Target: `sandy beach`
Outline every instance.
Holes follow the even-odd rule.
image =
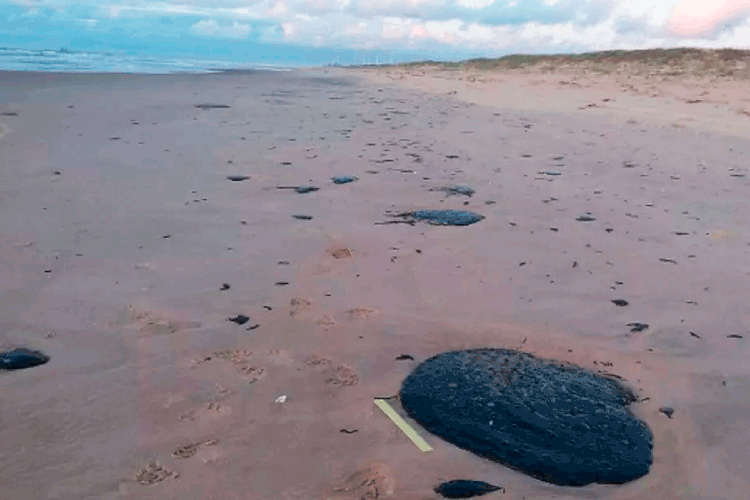
[[[441,481],[467,477],[506,488],[482,498],[635,500],[644,498],[720,500],[746,498],[750,482],[750,363],[750,312],[746,306],[750,247],[750,92],[745,67],[734,61],[736,74],[649,76],[630,67],[605,75],[581,68],[515,69],[405,67],[179,75],[0,73],[0,348],[29,347],[51,356],[48,364],[0,374],[5,403],[0,410],[0,497],[4,499],[76,499],[425,500],[438,498],[432,489]],[[373,403],[373,398],[396,395],[404,378],[422,361],[443,351],[473,347],[518,349],[620,377],[641,399],[630,408],[654,433],[653,464],[649,474],[625,485],[554,486],[475,456],[420,430],[433,451],[422,453]],[[435,208],[470,210],[486,217],[471,226],[378,225],[392,213]],[[472,187],[474,196],[447,195],[437,189],[454,184]],[[306,194],[276,187],[302,185],[320,188]],[[333,184],[334,175],[355,175],[355,183]],[[650,325],[645,331],[631,332],[634,321]],[[673,407],[671,418],[658,409]]]

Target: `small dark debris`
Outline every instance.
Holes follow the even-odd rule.
[[[121,138],[119,137],[111,137],[110,140],[121,140]]]
[[[585,214],[580,215],[575,219],[578,221],[588,222],[591,221],[595,221],[596,219],[591,213],[587,213]]]
[[[431,191],[441,191],[446,193],[446,196],[457,195],[461,195],[469,197],[472,197],[475,192],[475,190],[467,186],[459,185],[455,185],[451,186],[445,186],[438,188],[432,188]]]
[[[448,154],[450,155],[445,155],[446,158],[451,159],[455,159],[459,158],[459,156],[454,154]]]
[[[576,261],[574,261],[572,265],[573,269],[574,268],[578,267],[578,262]]]
[[[292,217],[296,219],[303,220],[312,220],[313,218],[313,216],[300,214],[293,214]]]
[[[166,235],[162,236],[163,239],[167,239],[171,238],[171,234]]]
[[[466,480],[453,480],[442,483],[433,490],[445,498],[456,499],[470,498],[501,490],[505,493],[505,489],[482,481]]]
[[[240,314],[235,317],[227,319],[239,325],[243,325],[249,321],[250,319],[249,317],[241,314]]]
[[[693,331],[689,331],[689,334],[693,337],[700,339],[701,338],[698,334]]]
[[[227,179],[234,182],[244,181],[250,179],[250,177],[249,176],[235,175],[229,175],[231,176],[227,176]]]
[[[649,326],[650,325],[642,323],[637,322],[633,323],[628,323],[627,326],[631,327],[631,332],[640,332],[645,330],[649,328]]]
[[[621,307],[626,306],[629,304],[626,300],[620,299],[615,299],[610,301],[616,305]]]
[[[526,261],[523,261],[519,263],[519,267],[521,267],[525,265],[526,265]]]
[[[264,304],[263,308],[269,311],[271,311],[274,309],[271,306],[265,305]]]
[[[17,112],[2,112],[4,113],[0,113],[0,116],[19,116],[19,113]]]
[[[660,258],[659,260],[662,262],[677,264],[677,262],[675,259],[669,258]]]
[[[606,228],[605,231],[609,233],[611,233],[613,230],[613,228]]]
[[[485,200],[485,205],[489,205],[496,204],[496,201],[492,200],[487,200],[486,202]]]
[[[256,324],[252,326],[251,326],[246,329],[247,331],[251,331],[257,329],[260,325],[261,324]]]
[[[287,261],[279,261],[278,260],[277,265],[288,265],[291,264]]]
[[[230,289],[230,285],[227,283],[223,283],[221,288],[219,289],[222,291],[228,290]]]
[[[28,368],[44,364],[48,362],[50,357],[38,351],[35,351],[24,348],[18,348],[6,352],[0,353],[0,369],[7,370],[15,370]]]
[[[680,236],[689,235],[689,233],[687,232],[674,232],[673,234]]]
[[[394,359],[398,361],[401,360],[414,360],[414,357],[408,354],[401,354]]]
[[[343,176],[336,176],[332,177],[332,180],[334,184],[345,184],[353,182],[358,180],[357,176],[345,175]]]
[[[59,171],[55,171],[54,170],[53,175],[61,175],[61,171],[57,170]]]
[[[551,176],[560,176],[561,174],[561,172],[557,171],[541,171],[537,173],[539,174]]]
[[[728,337],[726,338],[731,338],[740,339],[744,337],[741,335],[735,334],[731,334],[726,336]]]
[[[340,433],[351,434],[358,432],[360,431],[357,429],[350,429],[342,428],[341,430],[340,428]]]
[[[277,189],[288,189],[295,190],[297,193],[302,194],[312,192],[319,190],[320,188],[309,185],[302,185],[300,186],[277,186]]]
[[[663,407],[659,409],[660,412],[664,414],[669,418],[671,419],[673,414],[674,414],[674,409],[670,407]]]
[[[213,104],[207,103],[205,104],[199,104],[195,105],[196,108],[203,109],[221,109],[230,108],[230,106],[229,105],[219,104]]]
[[[550,230],[554,232],[558,232],[560,230],[556,227],[551,227]]]
[[[275,286],[284,286],[289,285],[289,282],[281,281],[275,283]]]

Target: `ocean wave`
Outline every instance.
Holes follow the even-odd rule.
[[[130,73],[135,74],[214,73],[230,70],[251,69],[273,71],[288,71],[292,69],[288,66],[263,63],[249,63],[211,59],[207,60],[196,58],[175,57],[148,55],[120,54],[109,52],[78,51],[65,48],[57,49],[32,50],[28,49],[0,47],[0,70],[27,71],[83,72]]]

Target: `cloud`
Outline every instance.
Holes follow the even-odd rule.
[[[76,20],[77,23],[83,25],[88,28],[95,28],[99,22],[99,20],[97,19],[85,18],[80,18]]]
[[[117,26],[139,38],[148,25],[173,38],[195,37],[231,40],[255,40],[293,45],[325,46],[360,49],[368,48],[432,50],[437,53],[469,51],[473,54],[494,55],[516,52],[538,53],[679,46],[717,47],[721,46],[750,47],[750,0],[202,0],[10,0],[29,15],[33,12],[66,12],[72,21],[102,30],[104,24],[113,31]]]
[[[235,21],[229,25],[221,25],[213,19],[205,19],[193,24],[190,29],[192,33],[201,36],[214,37],[232,39],[241,39],[246,38],[252,32],[250,25],[241,23]]]
[[[725,23],[743,23],[750,15],[750,0],[716,0],[709,2],[701,0],[685,0],[675,8],[669,20],[669,26],[674,33],[679,36],[699,36],[707,34],[721,28]]]

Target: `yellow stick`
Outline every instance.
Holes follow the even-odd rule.
[[[395,411],[389,404],[388,402],[382,399],[375,399],[375,403],[399,428],[422,452],[428,452],[434,449],[399,415]]]

